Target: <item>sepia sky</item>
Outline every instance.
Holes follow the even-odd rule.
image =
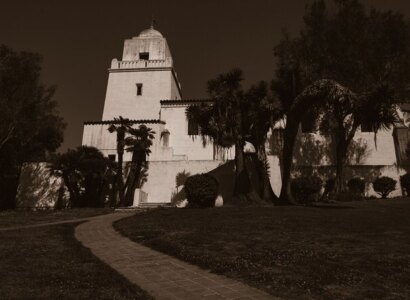
[[[273,48],[278,42],[283,28],[287,28],[290,33],[296,34],[301,27],[305,4],[309,1],[297,0],[167,0],[136,0],[132,1],[78,0],[63,1],[47,0],[4,1],[0,7],[0,44],[5,44],[15,49],[38,52],[44,57],[43,68],[43,79],[45,83],[57,85],[56,99],[59,103],[59,109],[68,124],[65,134],[65,141],[61,150],[78,146],[81,142],[83,121],[101,119],[108,76],[107,70],[112,58],[121,58],[124,39],[134,36],[149,26],[153,14],[157,23],[156,27],[167,39],[182,86],[183,98],[201,98],[206,96],[206,81],[234,67],[243,68],[247,84],[272,78],[274,69]],[[410,2],[406,0],[367,0],[363,3],[379,9],[390,9],[399,11],[410,17]]]

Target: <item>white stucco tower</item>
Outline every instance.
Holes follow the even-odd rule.
[[[116,117],[121,116],[132,120],[145,119],[160,119],[160,99],[170,99],[177,100],[181,99],[181,87],[176,75],[170,50],[166,40],[159,31],[155,30],[152,25],[151,28],[144,30],[136,37],[125,40],[124,45],[122,60],[113,59],[109,71],[109,75],[103,114],[103,120],[112,120]]]

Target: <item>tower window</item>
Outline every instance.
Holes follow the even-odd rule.
[[[188,135],[198,135],[199,133],[199,127],[198,123],[193,120],[188,120]]]
[[[139,55],[139,59],[142,60],[149,60],[149,52],[140,52]]]
[[[138,83],[136,85],[137,89],[137,93],[138,97],[140,95],[142,95],[142,83]]]

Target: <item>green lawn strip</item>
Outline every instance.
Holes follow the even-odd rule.
[[[133,240],[197,265],[242,281],[280,297],[296,299],[312,298],[327,299],[347,298],[352,299],[410,299],[410,205],[410,201],[405,199],[394,200],[375,200],[358,203],[343,203],[338,207],[295,207],[239,208],[199,209],[165,209],[157,210],[118,221],[113,225],[117,230]]]
[[[0,299],[151,299],[145,292],[129,282],[115,271],[92,255],[91,251],[84,247],[74,237],[74,224],[66,224],[37,228],[0,232]]]
[[[110,208],[78,208],[76,209],[54,210],[23,211],[19,210],[14,210],[0,211],[0,228],[17,226],[24,225],[29,225],[43,223],[55,222],[74,219],[84,218],[113,212],[114,210]]]

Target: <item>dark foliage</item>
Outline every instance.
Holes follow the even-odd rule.
[[[357,177],[353,177],[355,178],[351,178],[348,182],[348,185],[349,191],[355,195],[361,196],[364,194],[365,190],[365,181],[362,179]]]
[[[395,190],[397,181],[391,178],[386,176],[376,178],[373,182],[373,189],[383,198],[387,198],[389,194]]]
[[[50,170],[52,175],[60,176],[64,181],[70,195],[70,207],[103,207],[105,204],[105,196],[106,188],[114,177],[111,173],[115,167],[97,148],[85,146],[81,146],[74,149],[69,149],[66,153],[54,155],[51,161]]]
[[[206,174],[200,174],[188,177],[185,183],[184,187],[188,202],[190,207],[202,207],[200,208],[210,207],[214,206],[215,200],[218,194],[218,183],[215,178],[210,175]]]
[[[41,68],[41,57],[37,54],[25,52],[17,52],[5,46],[0,45],[0,183],[0,208],[13,208],[15,204],[15,199],[19,174],[22,163],[34,161],[45,161],[49,153],[55,151],[63,141],[63,133],[65,125],[56,108],[57,104],[53,99],[55,88],[46,86],[40,82]]]
[[[321,190],[322,186],[322,180],[317,176],[313,176],[306,177],[300,177],[292,180],[291,187],[292,192],[296,199],[300,203],[307,204],[311,203],[315,200],[314,196]]]
[[[400,177],[400,182],[403,189],[405,189],[407,195],[410,195],[410,173],[406,173],[406,174]]]

